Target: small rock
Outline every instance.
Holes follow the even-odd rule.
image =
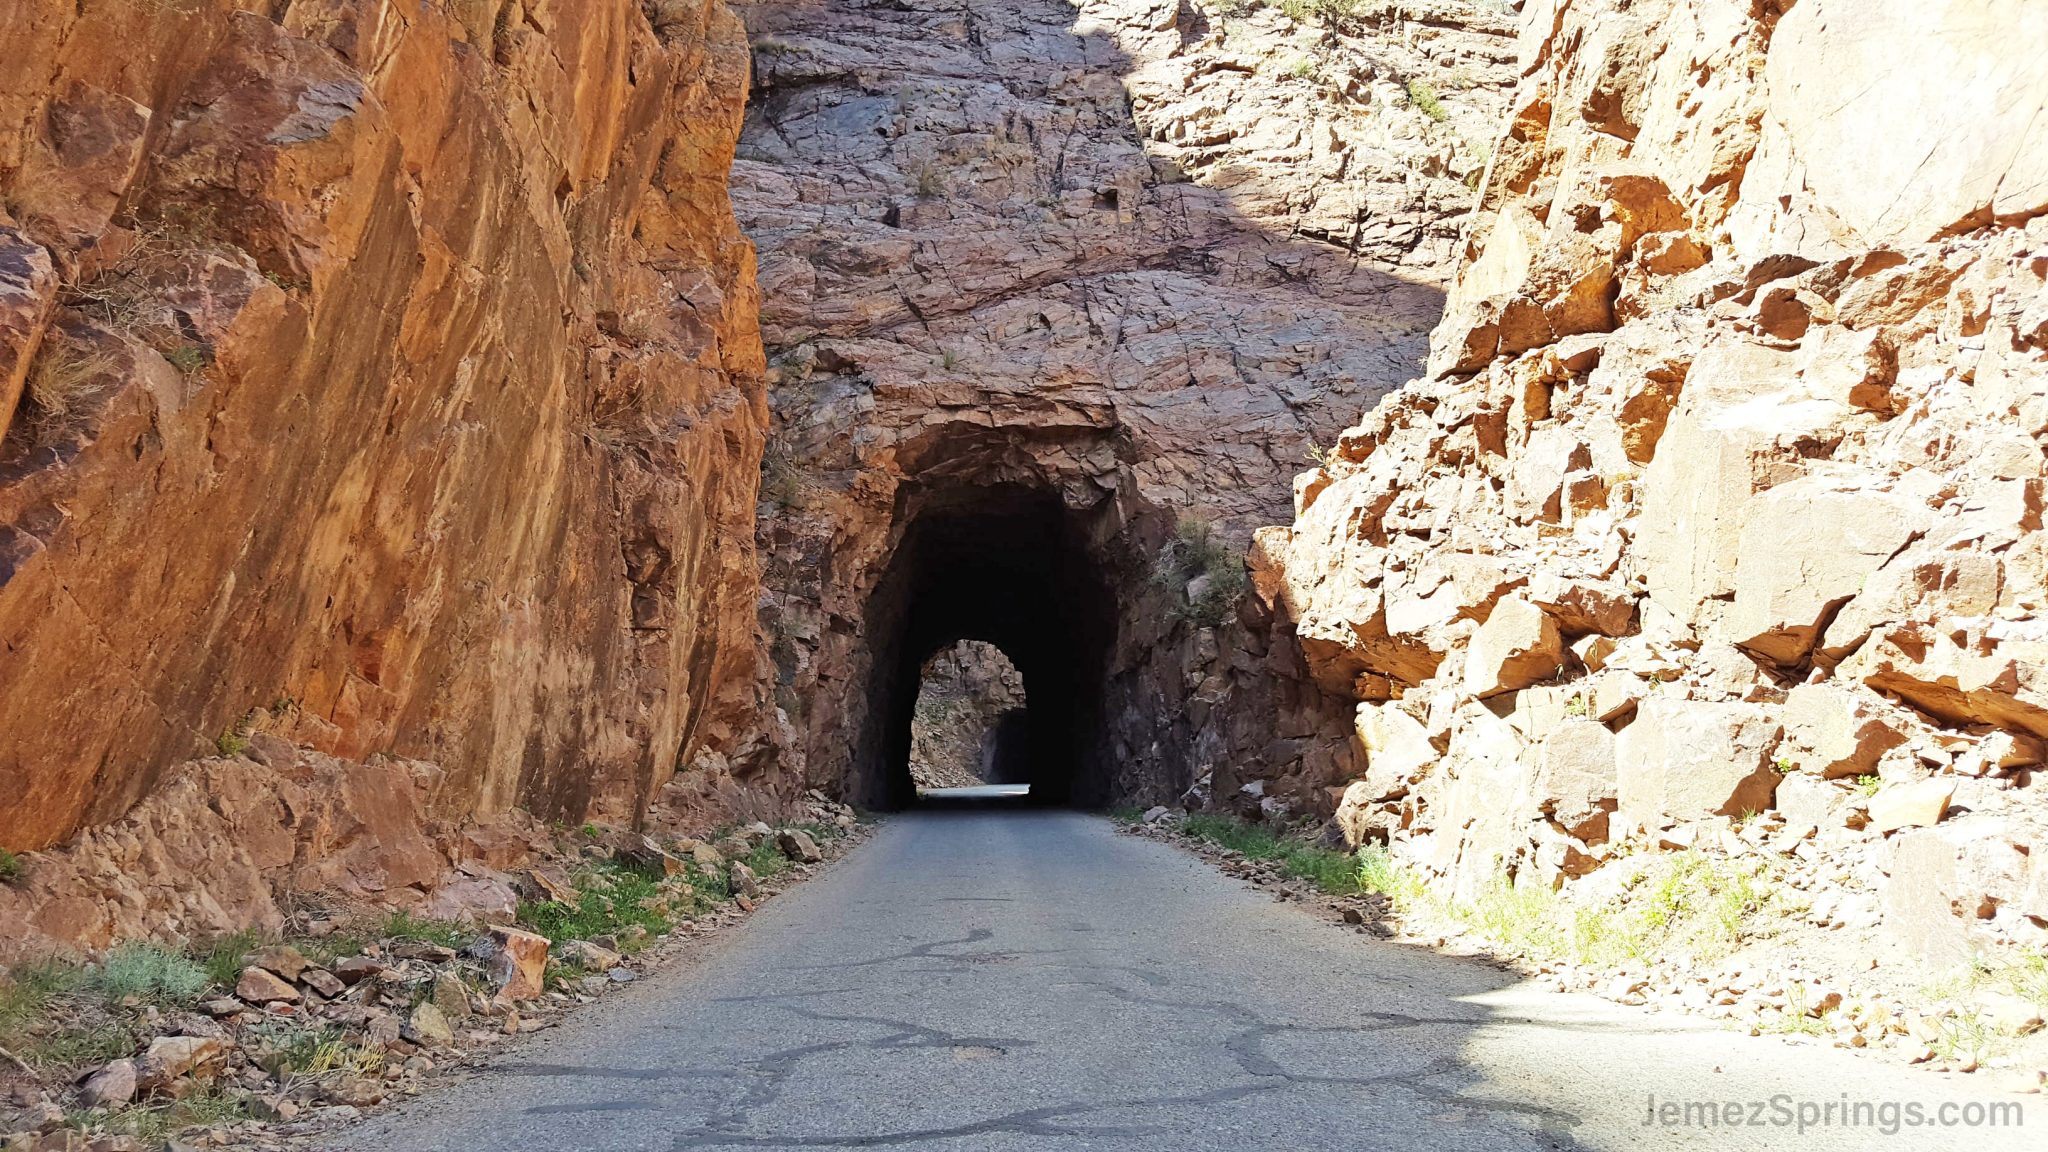
[[[1145,811],[1142,817],[1142,822],[1149,825],[1157,823],[1171,813],[1171,809],[1163,805],[1157,805]]]
[[[636,973],[632,969],[621,967],[614,967],[607,972],[607,978],[614,984],[630,983],[638,978]]]
[[[751,898],[759,895],[759,883],[755,872],[746,864],[738,860],[733,860],[728,867],[728,879],[729,887],[735,894]]]
[[[407,1022],[404,1038],[424,1045],[444,1047],[453,1043],[454,1035],[446,1017],[430,999],[415,1006]]]
[[[429,998],[446,1020],[453,1021],[467,1018],[472,1013],[468,989],[460,979],[451,974],[443,973],[435,978]]]
[[[370,979],[387,970],[388,966],[381,961],[367,956],[356,956],[341,960],[333,966],[332,973],[344,984],[352,986],[366,979]]]
[[[268,946],[254,954],[249,961],[251,965],[267,970],[287,981],[296,981],[309,965],[308,960],[296,948],[286,944]]]
[[[1879,834],[1910,826],[1932,826],[1940,822],[1945,815],[1955,787],[1954,779],[1937,777],[1883,788],[1868,800],[1869,827]]]
[[[1365,923],[1365,916],[1359,909],[1346,907],[1341,914],[1344,923],[1356,925]]]
[[[89,1107],[110,1107],[128,1103],[135,1097],[137,1090],[137,1068],[132,1059],[118,1059],[108,1063],[88,1076],[82,1085],[79,1094],[80,1102]]]
[[[805,863],[815,863],[822,860],[822,854],[816,844],[809,835],[800,829],[789,828],[777,832],[777,846],[786,858]]]
[[[301,1111],[300,1105],[289,1097],[282,1095],[258,1094],[249,1098],[249,1111],[259,1119],[283,1122],[289,1122],[297,1118]]]
[[[343,994],[346,990],[346,985],[332,973],[320,968],[307,968],[300,977],[300,983],[327,999],[333,999]]]
[[[574,964],[588,971],[603,971],[619,965],[623,958],[619,953],[590,941],[580,940],[571,940],[554,951],[561,961]]]
[[[546,937],[510,927],[498,927],[491,930],[490,938],[494,948],[490,961],[492,978],[498,986],[497,998],[502,1004],[534,999],[542,995],[550,942]]]
[[[212,1037],[162,1036],[153,1040],[143,1055],[136,1061],[137,1089],[143,1092],[162,1092],[176,1080],[187,1075],[198,1077],[210,1075],[226,1058],[228,1046],[224,1040]]]
[[[52,1131],[64,1125],[66,1118],[65,1110],[53,1102],[46,1100],[40,1100],[21,1110],[20,1123],[30,1131],[39,1133]]]
[[[243,970],[235,988],[235,995],[242,1000],[251,1003],[291,1002],[300,999],[300,992],[279,976],[261,967],[251,966]]]
[[[456,958],[457,952],[453,949],[440,945],[415,941],[406,941],[393,945],[392,955],[398,959],[417,960],[438,964],[450,962]]]
[[[239,1000],[228,996],[205,1001],[201,1006],[202,1011],[215,1018],[223,1018],[237,1015],[247,1009],[247,1005]]]

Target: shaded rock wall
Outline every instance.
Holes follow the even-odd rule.
[[[0,655],[0,846],[35,850],[118,817],[170,779],[198,804],[222,771],[180,762],[242,748],[253,729],[351,764],[385,756],[434,766],[420,815],[453,821],[521,806],[549,818],[635,820],[681,761],[731,735],[754,711],[752,500],[766,413],[751,252],[728,208],[725,173],[741,120],[749,64],[739,22],[719,3],[387,5],[374,0],[153,4],[11,0],[0,7],[8,67],[0,78]],[[729,780],[692,782],[684,799],[733,795]]]
[[[1178,521],[1206,521],[1235,546],[1288,508],[1287,476],[1359,406],[1418,369],[1485,136],[1507,85],[1511,27],[1493,5],[1389,6],[1335,28],[1268,9],[1132,1],[826,2],[742,7],[754,42],[757,92],[734,170],[734,206],[758,247],[777,434],[768,449],[760,527],[779,706],[788,726],[772,734],[820,786],[868,803],[879,797],[873,662],[894,643],[873,598],[921,508],[974,502],[1003,484],[1057,494],[1116,601],[1115,635],[1100,679],[1099,719],[1085,737],[1098,778],[1076,795],[1087,802],[1169,800],[1213,763],[1266,760],[1277,715],[1288,733],[1273,756],[1348,758],[1348,718],[1331,722],[1284,629],[1198,616],[1184,587],[1154,579]],[[1413,82],[1442,97],[1432,114],[1411,99]]]
[[[1552,885],[1595,870],[1627,841],[1762,851],[1839,882],[1849,918],[1929,955],[1953,956],[1992,940],[2040,941],[2048,927],[2048,842],[2036,775],[2048,734],[2042,490],[2048,471],[2048,143],[2048,68],[2029,46],[2048,36],[2044,12],[2026,4],[1540,0],[1523,10],[1520,86],[1495,144],[1427,374],[1378,404],[1298,486],[1294,524],[1258,535],[1258,590],[1292,621],[1319,680],[1348,688],[1364,770],[1340,794],[1294,794],[1468,895],[1505,876]]]

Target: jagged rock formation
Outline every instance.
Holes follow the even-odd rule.
[[[1010,783],[1018,750],[1015,746],[1026,701],[1021,674],[997,648],[983,641],[963,641],[927,659],[922,670],[919,693],[913,714],[909,763],[912,779],[919,788],[965,787]]]
[[[0,847],[35,850],[96,827],[73,853],[30,858],[21,885],[0,890],[0,934],[18,943],[40,930],[87,944],[138,932],[200,933],[273,918],[272,886],[323,876],[355,891],[421,899],[453,862],[477,857],[456,828],[517,806],[545,817],[639,819],[681,760],[733,738],[754,711],[752,497],[765,413],[751,252],[729,212],[724,177],[741,118],[748,62],[739,22],[719,3],[391,7],[357,0],[288,0],[255,12],[224,2],[99,5],[17,0],[0,10],[9,65],[0,79],[0,776]],[[732,779],[696,776],[667,802],[731,792]],[[765,768],[738,748],[733,773]]]
[[[1511,24],[1494,5],[1376,6],[1335,27],[1262,7],[1151,0],[827,2],[744,6],[755,47],[757,93],[734,170],[734,206],[758,247],[777,427],[763,482],[764,607],[792,755],[807,754],[809,779],[866,804],[901,799],[906,783],[880,778],[905,742],[920,661],[965,634],[1003,644],[1033,691],[1032,715],[1080,732],[1074,797],[1088,802],[1168,800],[1214,762],[1264,763],[1280,716],[1280,757],[1348,756],[1346,717],[1330,721],[1284,630],[1224,642],[1183,586],[1203,574],[1154,579],[1177,520],[1211,522],[1234,545],[1288,509],[1287,477],[1346,417],[1418,368],[1485,138],[1506,86]],[[976,580],[975,557],[1029,542],[1055,587],[1035,625],[986,606],[918,618],[921,604]],[[982,575],[996,581],[1035,562],[1022,554]]]
[[[1520,86],[1491,158],[1428,374],[1389,397],[1339,439],[1327,464],[1298,479],[1294,525],[1260,533],[1254,567],[1259,592],[1292,620],[1317,679],[1352,700],[1365,769],[1353,780],[1296,781],[1296,803],[1332,805],[1351,839],[1383,839],[1450,890],[1469,894],[1506,876],[1551,885],[1597,870],[1628,840],[1771,854],[1813,874],[1838,919],[1937,957],[2048,934],[2048,818],[2034,785],[2048,735],[2048,538],[2039,530],[2048,458],[2048,64],[2020,46],[2048,41],[2048,13],[2000,0],[1871,5],[1822,0],[1735,5],[1697,0],[1532,0],[1523,13]]]

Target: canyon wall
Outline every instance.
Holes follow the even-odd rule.
[[[20,882],[0,889],[0,923],[14,942],[38,932],[92,944],[122,933],[215,931],[276,917],[272,896],[299,880],[396,898],[432,891],[446,868],[472,858],[514,859],[460,828],[522,809],[544,819],[639,821],[653,808],[742,802],[735,773],[773,800],[771,765],[742,755],[673,784],[671,774],[706,745],[731,745],[756,710],[753,495],[766,418],[752,253],[727,204],[726,175],[747,92],[748,51],[739,21],[717,1],[565,4],[511,0],[409,6],[362,0],[258,3],[5,0],[0,13],[0,497],[0,846],[20,852],[84,835],[66,850],[29,855]]]
[[[758,246],[775,424],[763,480],[764,625],[772,635],[782,744],[817,784],[861,803],[888,803],[886,712],[911,708],[891,668],[914,670],[928,652],[899,652],[906,601],[889,576],[920,517],[990,505],[997,490],[1042,492],[1064,509],[1080,567],[1115,604],[1097,668],[1058,668],[1092,703],[1076,799],[1088,803],[1168,801],[1213,766],[1350,759],[1348,715],[1332,717],[1282,626],[1237,620],[1226,557],[1212,571],[1160,562],[1185,530],[1241,550],[1254,528],[1287,514],[1290,475],[1357,410],[1420,369],[1485,147],[1511,82],[1512,20],[1495,4],[1369,5],[1339,21],[1257,5],[1209,6],[1166,0],[927,0],[883,6],[824,0],[742,6],[755,46],[756,94],[732,178],[736,211]],[[1062,590],[1070,618],[1084,615],[1079,587]],[[1014,650],[1029,691],[1035,672]]]
[[[2048,813],[2036,783],[2048,732],[2048,537],[2041,532],[2048,429],[2048,115],[2048,10],[2011,0],[1868,4],[1823,0],[1530,0],[1522,14],[1519,87],[1494,145],[1427,373],[1380,403],[1297,483],[1294,524],[1260,532],[1253,561],[1258,594],[1292,622],[1316,678],[1350,700],[1363,772],[1289,798],[1335,816],[1352,841],[1381,840],[1446,891],[1470,895],[1503,881],[1568,886],[1643,845],[1766,855],[1814,878],[1821,925],[1862,930],[1928,958],[2048,937]]]

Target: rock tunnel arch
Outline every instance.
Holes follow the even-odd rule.
[[[1025,708],[1006,738],[1035,802],[1094,806],[1110,800],[1107,682],[1119,622],[1107,502],[1077,510],[1052,487],[1018,482],[958,482],[916,486],[899,496],[900,535],[867,601],[865,624],[871,652],[866,717],[858,734],[848,791],[855,802],[874,808],[901,808],[916,799],[909,765],[912,719],[924,665],[932,654],[963,639],[984,640],[1001,650],[1024,677]]]

